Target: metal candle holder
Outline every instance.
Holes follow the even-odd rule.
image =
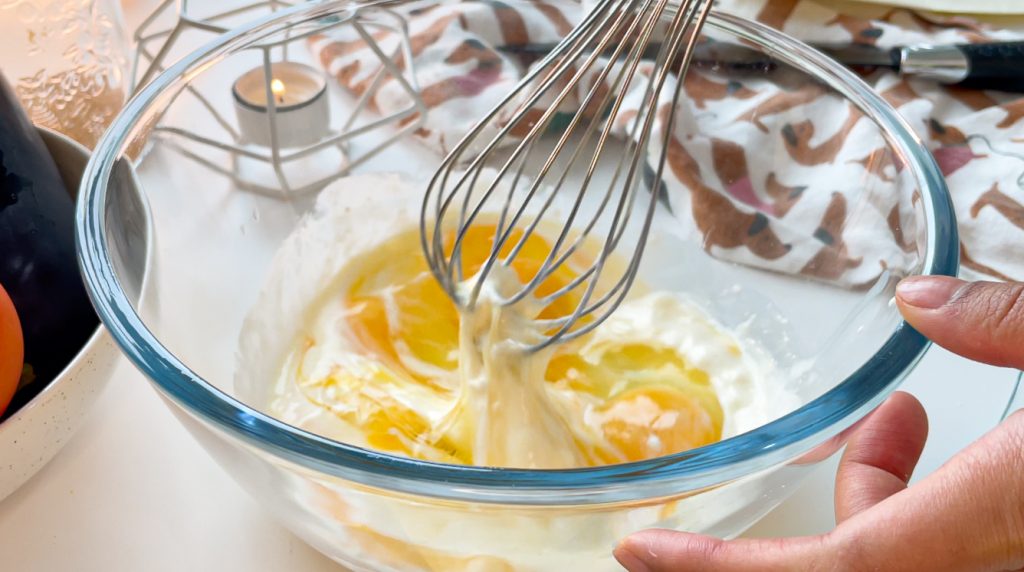
[[[271,196],[291,197],[318,190],[379,153],[423,123],[427,108],[420,96],[414,68],[407,22],[402,15],[388,8],[354,5],[348,13],[312,22],[298,22],[283,32],[248,48],[259,52],[267,94],[266,117],[269,146],[247,141],[235,118],[214,104],[215,99],[232,99],[232,92],[214,94],[190,84],[185,91],[212,115],[219,130],[216,136],[201,134],[186,126],[174,125],[164,117],[153,128],[154,132],[169,134],[182,140],[228,152],[231,158],[227,165],[213,160],[193,145],[175,145],[181,152],[211,169],[232,178],[238,188]],[[292,44],[348,26],[368,47],[381,64],[380,69],[351,106],[329,101],[334,116],[340,118],[340,126],[331,128],[322,139],[305,145],[286,147],[282,144],[280,117],[288,110],[271,98],[272,67],[275,63],[294,61],[289,56]],[[283,0],[264,0],[201,18],[190,16],[189,0],[164,0],[142,23],[135,32],[136,54],[132,72],[132,85],[136,90],[165,68],[173,48],[187,30],[221,35],[231,29],[227,21],[257,11],[275,11],[292,6],[294,2]],[[384,116],[368,116],[368,106],[389,75],[412,101],[408,107]],[[374,32],[382,30],[397,35],[398,43],[388,54],[374,38]],[[372,135],[376,136],[364,152],[354,153],[352,142]],[[158,29],[156,22],[176,9],[173,26]],[[301,162],[302,177],[296,177],[287,167]],[[316,164],[316,172],[310,181],[308,164]],[[394,62],[399,56],[405,63],[405,70]],[[260,175],[247,177],[245,172],[255,169]]]

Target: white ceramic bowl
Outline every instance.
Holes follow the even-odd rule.
[[[6,498],[32,477],[62,449],[80,427],[110,377],[120,353],[106,329],[100,326],[74,358],[40,393],[0,424],[0,499]],[[43,128],[38,128],[43,140],[54,159],[66,186],[74,198],[90,153],[87,149],[65,136]],[[149,234],[147,225],[143,234],[144,245]]]

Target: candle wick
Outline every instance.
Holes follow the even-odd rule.
[[[274,78],[271,82],[270,86],[272,94],[274,95],[277,103],[282,105],[284,102],[285,85],[280,79]]]

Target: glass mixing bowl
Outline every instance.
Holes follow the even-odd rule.
[[[625,534],[651,526],[681,529],[728,537],[737,535],[784,499],[815,464],[840,449],[850,428],[887,397],[922,356],[928,342],[901,320],[892,300],[896,282],[907,274],[955,274],[959,255],[954,216],[944,182],[931,157],[897,113],[852,73],[798,41],[758,24],[723,14],[712,15],[704,31],[721,48],[744,46],[758,57],[744,64],[701,55],[680,121],[693,163],[668,190],[657,224],[690,228],[669,248],[652,247],[640,274],[684,290],[722,324],[757,340],[776,362],[779,382],[787,384],[804,403],[794,411],[751,431],[697,449],[641,462],[570,470],[526,470],[444,465],[396,457],[332,441],[267,416],[267,405],[235,381],[238,338],[278,247],[302,219],[321,184],[350,166],[354,173],[397,172],[429,177],[440,158],[419,140],[417,120],[462,121],[479,106],[467,99],[462,113],[434,118],[421,101],[474,86],[429,78],[430,28],[417,19],[456,10],[456,25],[495,30],[496,22],[518,22],[534,44],[552,38],[551,25],[515,14],[540,5],[524,0],[474,2],[329,3],[297,6],[222,36],[168,68],[130,102],[96,149],[80,193],[78,235],[84,274],[100,316],[128,357],[153,383],[177,417],[232,476],[291,530],[328,556],[356,570],[614,570],[611,548]],[[391,94],[370,106],[330,78],[325,91],[332,117],[312,131],[331,144],[268,153],[266,123],[241,125],[252,105],[241,111],[233,80],[287,48],[290,59],[318,66],[306,46],[346,33],[332,57],[393,35],[412,39],[389,47],[409,50],[425,70],[411,81],[390,80]],[[742,254],[764,244],[763,230],[786,220],[779,205],[796,210],[823,201],[829,205],[805,236],[791,233],[792,245],[814,238],[824,249],[794,271]],[[145,149],[136,166],[152,218],[153,238],[149,269],[128,249],[135,215],[113,208],[127,191],[114,166]],[[743,150],[750,163],[742,173],[738,156],[706,152],[739,124],[750,133],[772,133]],[[819,170],[810,185],[771,186],[765,165],[779,176],[802,172],[801,148]],[[580,10],[576,3],[554,0],[542,4],[549,24]],[[688,212],[699,207],[716,215],[719,208],[740,214],[694,225]],[[742,119],[728,117],[728,96],[757,103]],[[771,209],[748,199],[770,191],[778,198]],[[148,269],[147,286],[139,304],[130,292]],[[844,264],[864,270],[844,283]],[[412,112],[380,103],[410,100]],[[238,143],[247,130],[263,143]],[[338,29],[359,22],[364,35]],[[336,64],[329,70],[344,79],[347,71]]]

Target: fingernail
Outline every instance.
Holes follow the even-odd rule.
[[[967,282],[952,277],[942,276],[914,276],[903,280],[897,285],[896,295],[902,302],[911,306],[923,309],[937,309],[947,304],[955,298]]]
[[[622,542],[614,549],[613,554],[617,561],[629,572],[651,572],[651,568],[646,565],[636,554],[632,552],[625,542]]]

